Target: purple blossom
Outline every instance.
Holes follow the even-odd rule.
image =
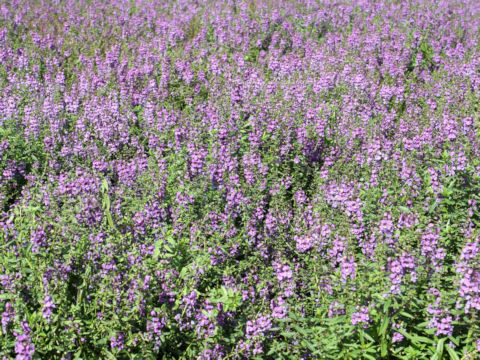
[[[15,347],[16,357],[17,360],[28,360],[32,359],[32,357],[35,351],[35,346],[33,345],[29,336],[25,334],[21,334],[16,337]]]
[[[120,333],[116,336],[112,336],[110,339],[110,347],[113,349],[119,350],[120,351],[124,349],[124,337],[123,333]]]
[[[272,327],[271,318],[267,315],[261,315],[255,319],[247,321],[246,326],[246,339],[250,339],[264,336],[267,332]]]
[[[360,324],[361,325],[365,328],[367,327],[370,320],[369,312],[369,308],[367,307],[363,307],[357,306],[356,309],[357,311],[354,312],[351,317],[351,324],[354,325]]]
[[[445,317],[441,318],[434,317],[430,322],[430,326],[433,327],[437,328],[436,335],[437,336],[443,335],[448,336],[452,336],[454,327],[451,323],[453,319],[450,315],[446,315]]]
[[[26,322],[22,320],[21,324],[23,332],[22,334],[18,334],[14,332],[14,335],[16,339],[15,344],[15,351],[17,360],[31,360],[35,352],[35,347],[30,336],[31,330]]]
[[[393,336],[392,337],[392,342],[395,343],[403,341],[404,337],[403,335],[397,332],[394,332]]]
[[[349,277],[353,280],[355,277],[355,273],[357,266],[357,265],[354,260],[354,259],[353,255],[349,257],[344,257],[340,263],[341,267],[341,278],[343,282],[346,282],[348,277]]]
[[[13,320],[15,313],[14,307],[13,306],[10,302],[6,302],[5,305],[5,311],[2,312],[2,321],[1,319],[3,333],[7,333],[7,325]]]
[[[53,311],[56,307],[51,296],[48,294],[46,294],[44,299],[43,302],[42,313],[43,317],[48,321],[46,322],[50,322]]]
[[[337,302],[333,302],[329,305],[329,309],[328,316],[330,318],[340,315],[345,314],[345,307],[341,304]]]

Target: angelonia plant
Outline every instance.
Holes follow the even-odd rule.
[[[13,0],[0,2],[0,359],[12,359],[300,359],[435,359],[473,360],[480,358],[480,4],[477,0],[342,1],[330,0]]]

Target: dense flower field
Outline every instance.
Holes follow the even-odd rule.
[[[480,359],[480,2],[476,0],[346,1],[326,0],[174,1],[142,0],[13,0],[0,2],[0,358],[13,359]]]

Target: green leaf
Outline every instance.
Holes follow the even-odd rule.
[[[385,336],[386,332],[389,322],[389,318],[388,314],[385,314],[383,318],[382,323],[379,330],[379,335],[381,336]]]
[[[294,329],[296,330],[301,334],[305,336],[309,335],[308,334],[306,330],[301,327],[297,325],[294,325]]]
[[[344,315],[340,315],[332,318],[328,318],[324,320],[327,323],[331,324],[335,324],[340,323],[345,321],[345,317]]]
[[[105,350],[106,355],[107,353],[108,359],[116,360],[117,359],[114,354],[107,350]]]
[[[404,336],[408,339],[413,340],[412,336],[409,334],[404,330],[400,328],[397,328],[396,331]]]
[[[416,325],[418,326],[415,327],[419,328],[423,328],[427,327],[430,323],[429,321],[425,321],[427,322],[423,322]]]
[[[315,352],[316,350],[315,346],[313,344],[306,340],[303,340],[302,343],[302,345],[307,347],[310,351]]]
[[[402,311],[398,313],[401,315],[407,317],[411,319],[414,319],[414,316],[405,312],[406,311]]]
[[[153,259],[157,261],[160,254],[160,247],[162,240],[160,239],[155,242],[155,247],[153,255]]]
[[[388,311],[391,305],[392,299],[390,298],[384,303],[383,307],[383,311],[386,313],[388,313]]]
[[[456,352],[448,345],[445,346],[445,347],[450,356],[451,359],[456,360],[460,360],[460,359]]]
[[[388,354],[388,345],[386,341],[382,339],[381,344],[381,355],[382,357],[386,357]]]
[[[442,338],[438,343],[436,348],[436,352],[439,358],[441,358],[443,354],[444,345],[446,338]]]
[[[398,208],[404,212],[409,213],[412,211],[407,207],[403,206],[398,206]]]
[[[452,336],[447,337],[456,345],[458,346],[460,342],[459,341],[458,339]]]
[[[433,340],[422,336],[414,335],[412,336],[412,340],[424,343],[433,344],[435,344],[435,340],[434,342]]]
[[[372,338],[373,337],[366,332],[363,332],[363,334],[365,337],[366,338],[371,342],[375,342],[376,341]]]
[[[106,213],[107,221],[109,226],[113,231],[114,227],[115,229],[112,217],[110,211],[106,210],[105,213]]]

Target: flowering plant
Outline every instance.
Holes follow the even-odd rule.
[[[350,1],[227,0],[138,1],[12,0],[0,2],[0,356],[5,359],[474,359],[480,357],[480,119],[480,5],[476,0]]]

